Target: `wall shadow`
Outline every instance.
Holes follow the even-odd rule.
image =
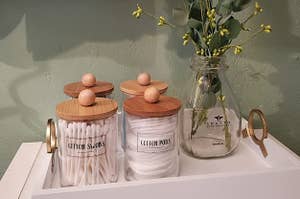
[[[131,14],[132,10],[136,9],[135,2],[128,0],[114,0],[110,1],[104,0],[89,0],[85,1],[79,0],[72,0],[60,1],[58,0],[50,1],[28,0],[26,1],[10,0],[0,1],[0,38],[3,39],[11,33],[25,16],[26,42],[29,57],[31,54],[33,60],[26,63],[22,61],[17,61],[17,55],[12,54],[9,58],[1,56],[1,60],[10,66],[20,68],[34,68],[34,71],[17,77],[8,88],[11,97],[16,105],[11,107],[4,107],[0,109],[0,119],[11,115],[20,114],[23,122],[27,124],[32,130],[36,132],[41,130],[43,124],[38,118],[38,112],[25,105],[17,92],[20,86],[34,78],[42,75],[51,69],[47,64],[37,65],[34,61],[45,61],[58,57],[62,54],[87,42],[94,43],[100,42],[105,43],[118,42],[122,40],[128,40],[133,42],[145,35],[152,35],[156,33],[154,28],[146,24],[152,22],[150,19],[143,19],[142,23],[136,20]],[[123,60],[114,56],[114,53],[99,52],[98,56],[109,57],[123,65]],[[154,1],[140,1],[149,11],[154,12]],[[81,56],[83,57],[92,55],[87,51],[76,55],[76,57]]]
[[[1,28],[0,33],[0,39],[4,39],[7,35],[13,31],[20,22],[22,18],[25,14],[25,7],[26,7],[23,1],[15,0],[4,0],[0,1],[0,24]]]
[[[26,21],[28,49],[33,55],[34,60],[47,60],[86,42],[117,42],[121,40],[128,40],[133,41],[146,34],[155,34],[155,30],[149,26],[137,22],[131,15],[132,10],[134,10],[136,6],[134,2],[129,0],[114,0],[110,1],[104,0],[91,0],[83,1],[79,0],[53,1],[48,1],[30,0],[26,9]],[[153,1],[142,1],[142,5],[153,11]],[[83,53],[81,56],[88,55]]]

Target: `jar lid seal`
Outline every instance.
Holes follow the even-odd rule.
[[[83,106],[79,103],[78,99],[73,99],[65,101],[61,103],[56,106],[56,115],[60,118],[69,121],[89,121],[108,118],[116,113],[118,108],[117,102],[114,100],[106,98],[95,98],[95,103],[90,106]]]
[[[181,107],[181,101],[175,98],[167,96],[161,95],[158,102],[154,103],[150,103],[146,101],[145,100],[143,96],[138,96],[125,100],[123,105],[124,111],[128,113],[136,116],[145,117],[162,117],[177,114]]]
[[[79,94],[82,90],[87,89],[87,88],[93,91],[97,97],[102,97],[110,94],[113,92],[114,88],[113,84],[109,82],[101,81],[96,81],[95,85],[90,87],[87,87],[82,84],[82,82],[76,82],[70,83],[64,86],[64,93],[69,96],[72,97],[77,98]]]

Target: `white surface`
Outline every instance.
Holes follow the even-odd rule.
[[[104,184],[80,187],[68,187],[62,188],[58,187],[59,183],[55,174],[52,174],[50,170],[51,154],[47,154],[45,147],[41,147],[41,143],[31,144],[23,144],[21,148],[23,152],[18,152],[14,160],[18,173],[29,173],[29,168],[20,167],[24,161],[24,156],[23,149],[27,154],[37,154],[35,163],[31,161],[33,167],[30,175],[28,176],[26,185],[22,189],[20,198],[25,199],[31,198],[32,193],[34,199],[55,199],[59,198],[64,199],[70,198],[74,199],[89,198],[129,198],[133,199],[138,198],[148,199],[159,198],[168,198],[177,199],[186,197],[195,198],[249,199],[247,198],[281,199],[285,198],[292,199],[299,199],[300,195],[300,189],[298,188],[300,181],[300,162],[299,157],[278,142],[278,141],[271,136],[266,141],[266,147],[270,155],[265,160],[262,156],[257,146],[252,143],[251,138],[243,139],[238,150],[229,157],[216,159],[193,159],[181,153],[181,177],[159,179],[144,181],[126,182],[123,177],[123,168],[120,168],[120,177],[118,183],[110,184]],[[6,192],[12,192],[17,176],[5,174],[4,178],[7,183],[4,190],[2,181],[0,195]],[[11,199],[18,198],[16,194],[6,198]],[[31,147],[31,152],[27,152]],[[19,158],[20,154],[23,158]]]
[[[0,182],[0,198],[7,199],[12,199],[19,198],[20,195],[24,188],[24,186],[28,180],[29,175],[36,160],[38,156],[37,154],[41,151],[42,143],[40,142],[36,142],[34,143],[25,143],[21,145],[16,154],[5,173]],[[46,151],[45,147],[42,151]]]

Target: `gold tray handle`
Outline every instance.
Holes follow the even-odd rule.
[[[49,118],[51,119],[48,119],[47,124],[46,135],[46,139],[47,153],[54,153],[57,147],[57,140],[56,133],[55,124],[53,120],[53,119]]]
[[[268,153],[263,141],[268,137],[268,129],[265,116],[263,112],[261,110],[257,109],[252,109],[249,114],[248,121],[248,128],[245,128],[242,132],[244,138],[249,136],[252,138],[253,142],[259,146],[264,157],[268,157]],[[263,127],[263,133],[261,138],[259,138],[255,135],[254,131],[253,122],[254,118],[254,114],[257,114],[259,117],[262,123]]]

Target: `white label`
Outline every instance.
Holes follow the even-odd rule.
[[[137,152],[154,153],[166,151],[173,150],[175,145],[175,138],[174,133],[170,133],[159,135],[152,134],[148,135],[138,133],[137,140]]]
[[[106,136],[104,135],[102,136],[93,137],[81,138],[76,138],[67,136],[65,139],[66,143],[67,152],[67,156],[76,157],[91,157],[98,156],[105,153],[105,140]]]

